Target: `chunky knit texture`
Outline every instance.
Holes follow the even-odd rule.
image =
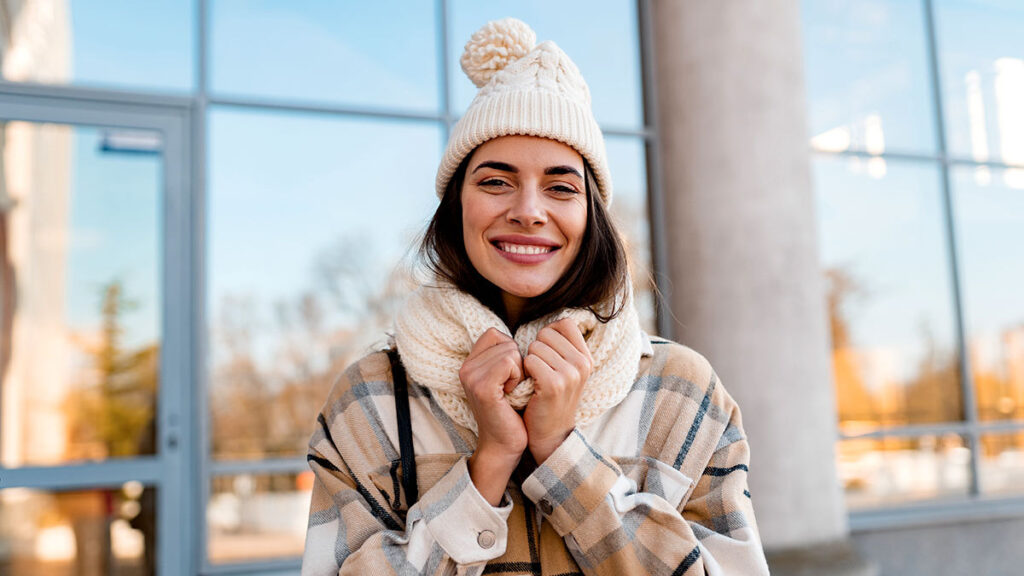
[[[458,166],[479,145],[489,140],[506,135],[532,135],[556,140],[572,147],[586,159],[594,172],[599,199],[607,206],[612,202],[612,185],[602,133],[592,113],[589,88],[573,61],[553,42],[547,41],[535,46],[536,35],[526,24],[516,19],[509,18],[490,22],[477,31],[466,45],[461,61],[464,72],[480,89],[466,112],[454,127],[436,177],[436,194],[441,197]]]
[[[493,327],[512,337],[525,358],[529,346],[542,328],[563,318],[572,318],[581,329],[593,360],[592,372],[585,385],[576,414],[576,425],[586,425],[617,404],[626,396],[636,377],[642,343],[642,335],[630,288],[618,296],[624,305],[621,313],[607,323],[601,323],[592,312],[580,309],[564,309],[520,326],[513,337],[508,327],[496,314],[473,297],[450,285],[423,286],[409,297],[395,324],[395,342],[409,377],[418,384],[431,390],[437,402],[455,422],[477,432],[477,426],[459,378],[459,370],[476,342],[488,329]],[[534,392],[533,380],[527,377],[506,397],[514,408],[524,408]]]

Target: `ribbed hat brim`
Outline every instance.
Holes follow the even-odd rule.
[[[577,103],[556,93],[541,91],[507,90],[478,95],[465,114],[455,125],[437,173],[436,190],[439,198],[443,196],[446,186],[462,161],[479,145],[494,138],[511,135],[527,135],[548,138],[571,146],[586,159],[594,173],[600,197],[605,206],[609,206],[612,198],[612,183],[607,164],[604,142],[600,129],[589,110],[584,109]]]

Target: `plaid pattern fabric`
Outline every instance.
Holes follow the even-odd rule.
[[[502,507],[492,508],[472,485],[465,461],[476,445],[473,433],[449,420],[426,390],[410,382],[410,398],[420,498],[410,509],[402,493],[397,430],[389,363],[383,353],[370,354],[349,368],[336,383],[318,419],[318,428],[311,438],[308,459],[315,477],[302,574],[504,574],[561,575],[578,574],[751,575],[768,573],[747,488],[749,454],[738,409],[704,358],[684,346],[654,338],[647,341],[637,380],[626,399],[587,426],[577,428],[543,464],[534,468],[525,462],[509,484]]]

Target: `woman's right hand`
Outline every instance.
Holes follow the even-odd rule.
[[[476,450],[469,460],[470,475],[479,492],[493,505],[498,505],[510,478],[528,444],[527,431],[522,418],[505,398],[505,393],[512,390],[523,378],[523,361],[517,345],[510,337],[492,327],[479,338],[460,369],[459,376],[478,427],[478,442]]]

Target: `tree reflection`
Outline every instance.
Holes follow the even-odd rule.
[[[230,295],[223,298],[213,329],[215,335],[211,389],[212,451],[216,457],[237,458],[277,457],[304,453],[314,420],[337,374],[378,342],[390,325],[394,309],[414,284],[409,266],[399,265],[387,272],[371,246],[357,238],[343,237],[313,258],[310,286],[291,298],[277,300],[265,311],[252,296]],[[270,322],[262,325],[263,312],[269,312]]]
[[[830,322],[834,377],[837,394],[839,423],[847,433],[859,433],[883,426],[960,421],[964,418],[961,395],[959,358],[956,352],[945,348],[937,341],[926,319],[922,319],[917,347],[921,351],[913,358],[907,350],[875,345],[871,342],[858,342],[854,336],[856,317],[850,310],[873,295],[862,282],[845,266],[826,269],[827,307]],[[881,333],[872,337],[885,338]]]
[[[154,421],[159,375],[159,344],[152,343],[131,349],[123,344],[125,314],[136,307],[136,303],[125,298],[121,281],[115,280],[102,287],[100,303],[102,324],[98,339],[94,340],[80,336],[77,340],[93,367],[82,374],[82,382],[68,396],[64,408],[69,424],[69,439],[66,457],[70,459],[104,459],[110,457],[124,457],[153,453],[155,446],[155,428]]]

